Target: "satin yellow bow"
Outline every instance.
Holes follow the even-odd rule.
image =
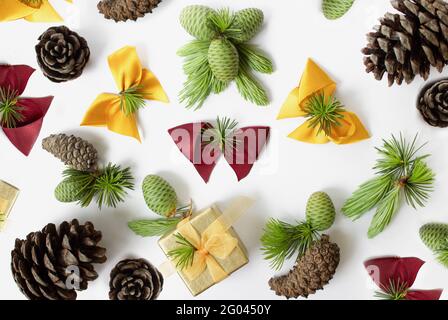
[[[81,124],[83,126],[97,126],[106,127],[110,130],[119,134],[132,137],[140,141],[140,137],[135,113],[127,114],[123,108],[123,98],[122,93],[130,89],[135,89],[135,93],[145,100],[154,100],[164,102],[169,102],[168,98],[159,81],[152,72],[142,67],[138,56],[135,47],[126,46],[109,56],[108,60],[110,69],[113,75],[116,84],[121,93],[115,94],[104,93],[99,95],[87,111]]]
[[[176,230],[191,243],[196,249],[192,263],[182,270],[185,275],[190,281],[194,280],[206,270],[210,273],[211,277],[216,284],[226,278],[228,275],[215,258],[223,260],[227,258],[238,245],[239,241],[228,232],[232,225],[253,203],[252,199],[244,197],[240,197],[233,202],[226,212],[218,218],[200,235],[192,225],[189,217],[180,222]]]
[[[63,20],[50,3],[49,0],[0,0],[0,22],[17,20],[22,18],[30,22],[58,22]],[[66,2],[73,3],[72,0],[65,0]]]
[[[278,116],[279,119],[302,117],[307,116],[306,107],[310,98],[317,94],[322,94],[326,97],[332,97],[336,89],[336,84],[313,60],[308,59],[299,87],[294,88],[283,105]],[[328,135],[323,131],[319,131],[319,127],[312,127],[309,121],[307,121],[291,133],[288,137],[301,141],[316,144],[324,144],[331,141],[337,144],[348,144],[357,142],[369,138],[369,134],[360,120],[357,115],[351,112],[345,111],[339,114],[343,117],[338,121],[340,125],[336,125],[332,126],[331,131]]]

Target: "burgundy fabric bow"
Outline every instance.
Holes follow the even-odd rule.
[[[401,289],[402,298],[406,300],[439,300],[443,290],[439,289],[433,290],[410,290],[420,269],[425,262],[418,258],[412,257],[401,258],[399,257],[383,257],[369,260],[364,263],[364,265],[372,279],[383,292],[387,294],[399,288]]]
[[[201,122],[197,123],[189,123],[167,130],[179,149],[184,155],[194,166],[204,181],[208,183],[213,170],[222,154],[235,173],[239,181],[247,177],[265,146],[269,137],[270,131],[270,127],[258,126],[246,127],[234,130],[230,134],[226,139],[228,142],[222,151],[222,145],[215,143],[210,143],[214,139],[220,139],[213,134],[215,131],[213,125],[207,122]]]
[[[14,127],[7,127],[3,121],[1,121],[2,128],[5,134],[10,141],[19,151],[28,156],[39,135],[42,126],[43,120],[53,99],[52,96],[37,98],[24,98],[20,97],[24,91],[30,77],[33,73],[36,70],[26,65],[0,65],[0,88],[7,91],[12,92],[16,95],[16,100],[15,105],[21,108],[19,110],[21,116]],[[0,106],[2,102],[0,99]]]

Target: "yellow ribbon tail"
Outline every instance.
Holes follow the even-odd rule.
[[[23,18],[26,20],[30,22],[58,22],[63,21],[62,17],[60,16],[49,2],[48,0],[44,0],[41,6],[38,10],[31,14]]]
[[[298,88],[294,88],[288,96],[279,113],[277,117],[277,119],[295,118],[298,117],[304,116],[307,114],[298,106],[300,106],[300,102],[299,98],[300,94],[300,89]]]
[[[130,46],[126,46],[118,50],[108,57],[108,61],[110,69],[112,73],[116,84],[120,91],[123,91],[132,87],[140,85],[141,80],[143,71],[142,66],[135,47]]]
[[[344,118],[340,122],[341,126],[334,126],[330,137],[331,141],[337,144],[349,144],[354,143],[371,138],[369,134],[365,127],[356,114],[349,112],[343,112]]]
[[[149,100],[153,100],[168,103],[169,99],[160,82],[154,74],[150,71],[146,69],[143,69],[142,75],[140,83],[141,89],[138,91],[143,94],[144,99]]]
[[[122,111],[120,105],[120,97],[113,94],[100,94],[87,111],[81,124],[81,126],[98,126],[107,127],[109,130],[119,134],[135,138],[140,142],[140,136],[138,130],[137,121],[135,115],[125,115]]]
[[[35,8],[28,6],[21,2],[17,0],[0,0],[0,21],[2,22],[11,21],[23,18],[33,14],[34,13],[39,10],[39,8]]]
[[[330,142],[329,136],[328,138],[322,130],[319,134],[319,129],[317,126],[314,128],[310,127],[309,122],[310,121],[307,121],[287,136],[290,138],[303,142],[314,144],[325,144],[329,142]]]
[[[193,261],[192,264],[183,269],[182,271],[187,278],[191,281],[193,281],[205,271],[207,267],[207,261],[206,263],[207,258],[205,255],[198,251],[196,251],[194,255]],[[220,268],[219,264],[218,267]]]
[[[209,255],[209,256],[206,257],[206,265],[215,284],[223,280],[228,277],[228,275],[213,257]]]

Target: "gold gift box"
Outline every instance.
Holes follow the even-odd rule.
[[[0,231],[5,227],[6,221],[15,202],[20,191],[15,187],[1,180],[0,181]]]
[[[238,240],[238,245],[226,259],[214,258],[222,268],[229,276],[249,262],[247,251],[234,229],[230,228],[227,232]],[[178,270],[178,273],[194,297],[196,296],[209,288],[215,284],[207,268],[202,274],[192,281],[187,278],[181,270]],[[190,221],[192,226],[194,227],[199,234],[201,234],[223,213],[215,206],[213,206],[196,215],[194,215]],[[159,245],[166,255],[170,251],[178,247],[177,239],[174,235],[176,231],[175,231],[159,239]]]

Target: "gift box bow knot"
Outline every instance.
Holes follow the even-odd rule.
[[[252,205],[254,201],[246,197],[240,197],[233,202],[226,210],[223,214],[212,223],[200,234],[192,225],[189,217],[181,221],[177,227],[178,236],[188,241],[193,250],[194,254],[189,262],[180,268],[185,275],[190,281],[194,280],[207,270],[212,278],[214,283],[218,283],[228,276],[227,272],[223,269],[216,259],[223,260],[230,256],[239,243],[238,239],[233,236],[227,231],[232,227],[233,223],[241,217]],[[176,252],[176,248],[168,253],[169,256],[175,256],[171,253]],[[179,268],[179,259],[176,264]]]
[[[348,144],[357,142],[369,138],[369,134],[356,114],[345,110],[344,106],[333,96],[336,89],[336,84],[313,60],[308,59],[306,67],[301,79],[300,85],[292,90],[280,111],[278,119],[294,118],[299,117],[306,117],[307,121],[291,133],[288,137],[304,142],[316,144],[324,144],[330,142],[338,144]]]
[[[145,106],[145,100],[154,100],[164,102],[168,102],[168,98],[158,79],[152,72],[142,66],[135,47],[125,46],[108,57],[108,63],[116,84],[120,91],[118,94],[103,93],[99,95],[87,111],[81,124],[83,126],[93,126],[106,127],[110,130],[119,134],[132,137],[140,141],[140,137],[137,124],[136,112]]]
[[[63,20],[48,0],[0,0],[0,22],[11,21],[20,19],[24,19],[30,22],[58,22]],[[73,0],[64,0],[69,3],[73,3]]]

